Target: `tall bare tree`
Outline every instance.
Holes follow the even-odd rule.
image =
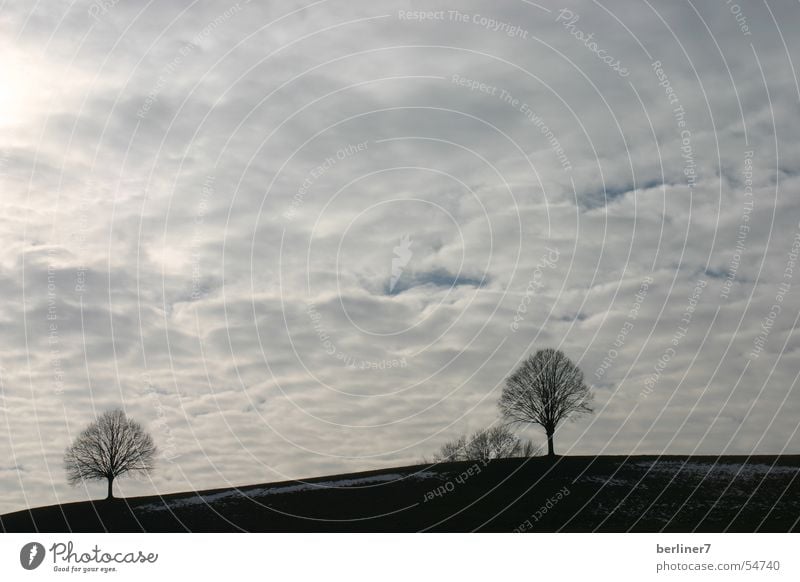
[[[548,456],[554,457],[553,435],[559,423],[571,415],[594,412],[591,406],[592,395],[584,380],[582,372],[561,350],[549,349],[540,350],[526,358],[507,380],[499,401],[499,408],[504,418],[513,423],[529,423],[541,425],[546,432],[548,445]]]
[[[122,410],[116,409],[104,413],[81,432],[70,447],[65,451],[64,461],[69,484],[74,486],[85,480],[99,480],[106,479],[108,484],[108,500],[113,499],[113,483],[116,478],[129,473],[147,473],[152,470],[157,449],[150,435],[146,433],[140,424],[126,416]]]

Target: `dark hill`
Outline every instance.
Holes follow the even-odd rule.
[[[460,463],[408,467],[228,489],[41,507],[0,516],[3,532],[197,531],[322,532],[364,531],[379,532],[442,531],[631,531],[776,532],[797,531],[800,512],[800,456],[782,456],[725,457],[645,456],[561,457],[553,464],[545,458],[496,460],[488,464]]]

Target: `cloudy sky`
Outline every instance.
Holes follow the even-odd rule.
[[[581,366],[596,395],[596,414],[561,426],[555,440],[561,454],[695,453],[730,454],[798,452],[800,340],[794,332],[800,307],[800,131],[796,2],[501,2],[372,1],[269,2],[88,0],[40,2],[11,0],[0,7],[0,343],[0,512],[104,495],[104,484],[69,489],[61,463],[64,447],[99,411],[120,406],[149,429],[163,452],[151,479],[118,481],[118,495],[138,495],[247,484],[417,463],[452,437],[498,422],[496,403],[505,378],[526,355],[542,347],[559,347]],[[544,437],[535,427],[520,432],[542,444]]]

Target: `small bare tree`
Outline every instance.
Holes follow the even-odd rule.
[[[454,440],[446,443],[440,448],[438,452],[433,455],[433,460],[435,463],[452,461],[459,461],[466,460],[466,455],[467,439],[465,435],[462,435]]]
[[[548,457],[554,457],[553,435],[559,423],[571,415],[594,412],[591,406],[592,394],[584,382],[582,371],[560,350],[542,349],[526,358],[507,380],[499,401],[499,407],[503,417],[513,423],[529,423],[541,425],[546,432],[548,445]]]
[[[65,451],[64,461],[69,484],[74,486],[85,480],[99,480],[106,479],[108,484],[108,500],[113,499],[113,483],[116,478],[129,473],[147,473],[152,470],[157,449],[150,435],[146,433],[140,424],[126,416],[122,410],[116,409],[104,413],[81,432],[70,447]]]
[[[526,457],[534,456],[536,448],[529,440],[522,440],[505,426],[498,426],[490,429],[481,429],[472,434],[469,438],[464,435],[452,441],[445,443],[433,457],[434,462],[461,461],[487,461],[492,459]]]

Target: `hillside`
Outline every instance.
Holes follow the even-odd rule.
[[[37,508],[0,516],[3,532],[191,531],[332,532],[355,531],[386,532],[434,531],[640,531],[694,531],[783,532],[800,530],[800,455],[782,456],[724,457],[646,456],[560,457],[554,465],[544,458],[497,460],[488,464],[462,463],[407,467],[286,482],[104,502],[84,502]]]

